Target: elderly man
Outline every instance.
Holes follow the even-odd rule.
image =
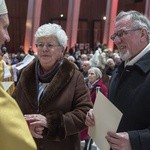
[[[109,99],[123,114],[117,133],[112,132],[108,131],[106,138],[110,146],[114,150],[146,150],[150,149],[150,88],[150,22],[145,16],[140,13],[136,11],[129,11],[127,12],[120,12],[116,18],[114,34],[111,37],[118,49],[121,57],[123,61],[118,68],[114,73],[111,80],[109,88]],[[86,121],[87,126],[94,126],[94,117],[91,109],[87,114]]]
[[[0,87],[0,130],[1,128],[0,137],[0,146],[2,150],[36,150],[36,146],[28,128],[27,124],[21,112],[21,111],[15,101]],[[0,48],[4,42],[9,42],[10,40],[9,34],[8,33],[7,28],[9,24],[9,20],[8,18],[6,5],[4,0],[0,0]]]

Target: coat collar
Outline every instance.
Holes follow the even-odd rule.
[[[135,67],[136,65],[142,72],[146,74],[146,73],[150,71],[150,51],[146,53],[139,61],[135,63]]]
[[[133,65],[125,65],[127,66],[123,65],[126,63],[124,62],[122,62],[118,67],[116,70],[116,72],[120,73],[121,72],[124,70],[125,67],[127,70],[132,70],[133,67],[137,67],[135,68],[139,69],[145,74],[150,71],[150,52],[149,50],[146,54]]]
[[[47,101],[51,101],[55,99],[55,98],[64,88],[69,82],[74,74],[75,68],[67,59],[64,59],[63,63],[56,74],[55,75],[49,84],[46,91],[44,96],[42,100],[41,99],[41,104],[42,106],[46,104]],[[21,82],[18,84],[21,84],[25,93],[28,97],[29,101],[30,100],[32,99],[32,103],[31,101],[29,102],[37,106],[37,98],[38,92],[35,75],[35,61],[26,68],[23,71],[19,82]]]

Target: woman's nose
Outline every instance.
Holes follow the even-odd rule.
[[[43,51],[48,51],[48,46],[46,45],[43,46]]]

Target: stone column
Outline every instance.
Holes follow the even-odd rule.
[[[145,17],[146,15],[149,19],[150,21],[150,0],[146,0],[145,7]]]
[[[25,37],[24,46],[25,53],[27,53],[30,46],[32,46],[33,49],[36,53],[36,50],[34,38],[35,31],[36,31],[40,24],[41,9],[42,1],[43,0],[28,0],[28,9],[27,14],[28,12],[27,16],[26,27]]]
[[[113,49],[114,45],[112,40],[110,38],[111,34],[112,35],[114,31],[114,20],[116,16],[117,12],[118,4],[118,0],[107,0],[106,16],[107,19],[105,21],[104,34],[103,41],[103,45],[104,43],[109,45],[107,46],[112,49]]]
[[[80,4],[81,0],[69,0],[68,8],[67,21],[66,32],[68,36],[68,50],[73,46],[74,46],[75,43],[77,43],[77,39],[78,25],[79,18]]]

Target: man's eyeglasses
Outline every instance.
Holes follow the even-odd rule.
[[[53,47],[59,47],[61,45],[54,45],[47,43],[49,44],[40,43],[36,44],[36,47],[40,49],[43,49],[45,45],[48,50],[55,48]]]
[[[120,30],[112,35],[111,34],[111,38],[110,36],[111,40],[113,40],[114,41],[116,37],[122,38],[124,35],[128,34],[128,32],[133,31],[141,30],[141,28],[135,28],[131,29],[124,29]]]

